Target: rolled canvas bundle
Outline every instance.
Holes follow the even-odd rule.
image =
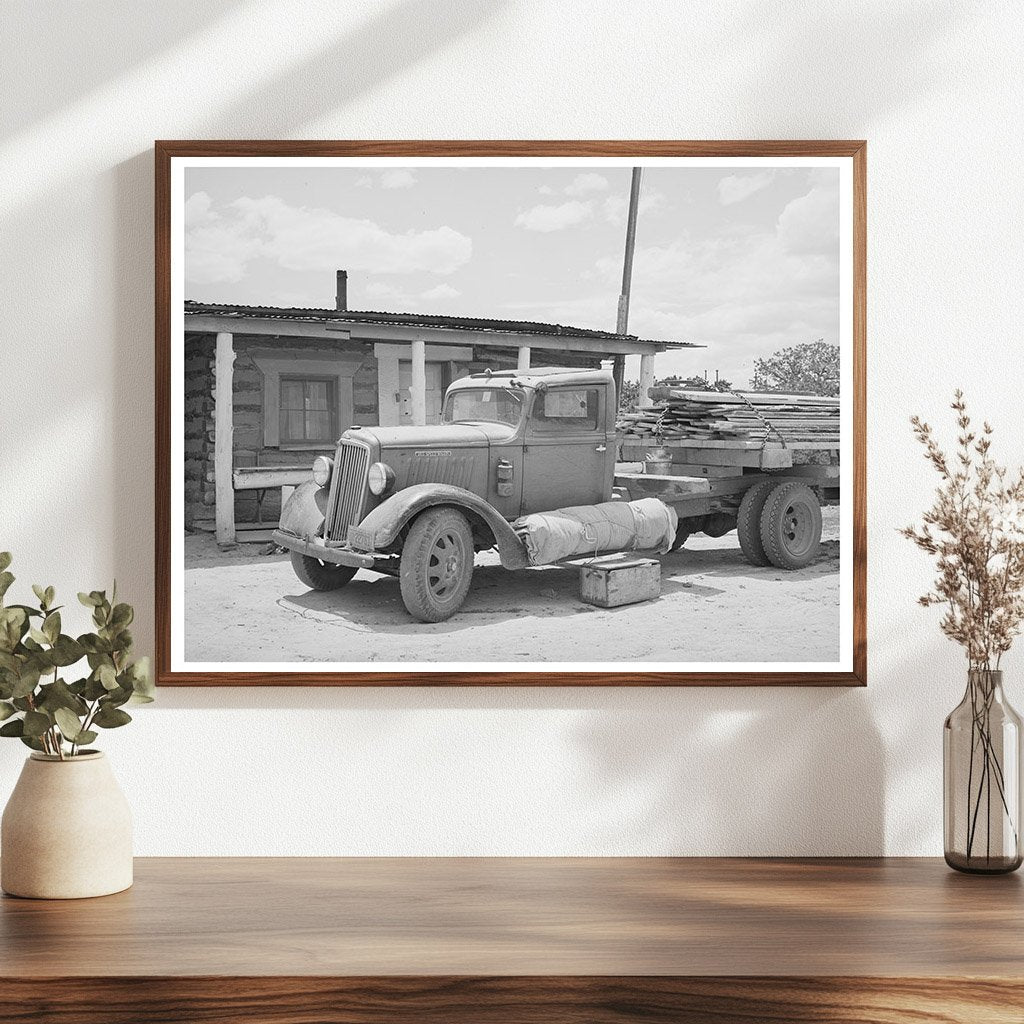
[[[655,550],[661,553],[669,551],[675,537],[678,518],[675,510],[655,497],[629,502],[618,501],[563,509],[521,517],[512,525],[525,546],[532,565],[545,565],[576,556],[597,554],[602,552],[632,550]]]

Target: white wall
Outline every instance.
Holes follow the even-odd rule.
[[[170,689],[106,744],[136,812],[138,853],[163,854],[934,854],[941,851],[941,720],[959,697],[964,666],[913,598],[929,577],[927,564],[894,531],[927,502],[932,481],[908,431],[911,411],[938,420],[955,384],[993,421],[1004,458],[1024,459],[1022,416],[1024,16],[1013,2],[725,2],[710,4],[469,0],[365,2],[6,2],[0,6],[0,407],[0,546],[14,550],[20,582],[53,581],[67,596],[115,576],[140,609],[139,647],[152,647],[152,139],[295,137],[865,138],[869,140],[869,689],[543,690]],[[0,746],[0,803],[6,800],[24,752],[13,740]],[[1010,694],[1024,709],[1024,664],[1020,652],[1010,658]]]

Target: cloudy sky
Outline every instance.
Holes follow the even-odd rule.
[[[540,320],[610,330],[615,328],[630,174],[628,168],[594,166],[590,168],[189,168],[185,174],[186,298],[204,301],[281,306],[334,307],[334,270],[349,270],[349,308]],[[836,344],[839,330],[838,171],[832,169],[692,168],[645,168],[638,227],[629,331],[646,338],[698,342],[708,349],[659,355],[657,374],[717,371],[740,386],[747,384],[754,359],[790,345],[822,338]],[[626,374],[637,375],[631,359]]]

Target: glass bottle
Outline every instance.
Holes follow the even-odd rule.
[[[944,846],[946,862],[954,869],[975,873],[1002,873],[1016,870],[1022,864],[1020,760],[1021,754],[1021,718],[1006,701],[1003,691],[1001,670],[970,670],[964,699],[944,721]]]

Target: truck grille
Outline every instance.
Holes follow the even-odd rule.
[[[362,518],[366,498],[369,461],[369,452],[367,448],[353,442],[341,441],[336,452],[327,509],[325,538],[328,543],[342,544],[346,543],[348,527],[359,523]]]

